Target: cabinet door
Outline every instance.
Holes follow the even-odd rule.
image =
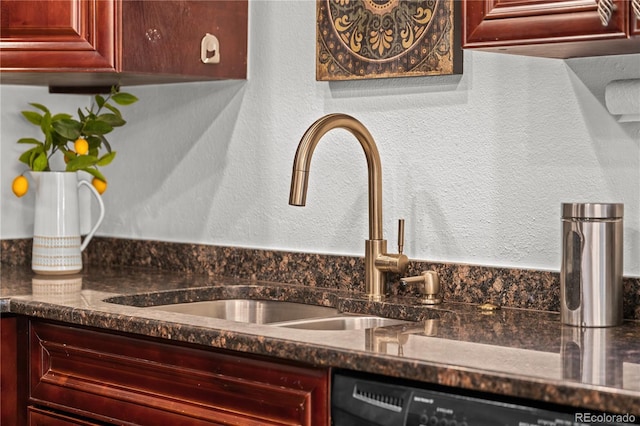
[[[85,71],[113,71],[115,67],[114,1],[110,0],[1,0],[1,34],[0,43],[2,66],[3,71],[53,71],[81,69]]]
[[[301,425],[329,425],[328,392],[329,383],[328,370],[291,365],[234,353],[226,353],[170,344],[92,330],[38,322],[33,321],[30,331],[30,404],[47,407],[76,417],[117,424],[164,425]]]
[[[107,89],[113,85],[151,84],[228,79],[246,79],[247,51],[248,0],[173,0],[169,1],[133,0],[0,0],[1,13],[0,62],[3,83],[56,86],[55,91],[82,91],[76,88],[88,87],[87,93],[96,88]],[[205,64],[201,59],[201,41],[208,33],[218,38],[219,47],[213,50],[221,57],[219,63]],[[214,54],[206,49],[205,60]]]
[[[26,344],[26,336],[24,322],[14,316],[1,316],[0,322],[0,425],[10,425],[21,426],[26,424],[26,366],[22,349]]]
[[[17,340],[16,317],[2,317],[0,320],[0,388],[2,395],[0,402],[0,424],[10,424],[14,423],[17,406],[17,398],[18,394],[17,387]]]
[[[598,0],[568,0],[564,1],[550,0],[533,1],[521,0],[464,0],[463,5],[463,48],[482,48],[488,50],[548,57],[565,58],[570,57],[640,52],[640,40],[629,39],[629,0],[615,0],[615,10],[608,25],[603,26],[598,13]]]
[[[163,75],[168,76],[198,76],[210,79],[246,79],[247,33],[247,24],[248,2],[238,0],[194,1],[190,0],[172,1],[161,1],[129,0],[122,3],[122,30],[123,34],[122,47],[122,71],[127,74],[142,73],[159,78]],[[208,34],[215,36],[219,43],[218,49],[219,63],[204,63],[201,59],[201,49],[202,39]]]

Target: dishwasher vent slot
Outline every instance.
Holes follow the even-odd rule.
[[[401,412],[404,405],[404,398],[376,392],[369,391],[359,388],[357,384],[355,384],[353,392],[353,396],[354,398],[369,404],[382,408],[396,412]]]

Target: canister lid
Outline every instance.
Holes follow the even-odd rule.
[[[623,216],[624,204],[620,203],[562,203],[562,217],[565,218],[602,219],[607,219],[622,218]]]

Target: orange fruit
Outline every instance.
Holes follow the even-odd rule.
[[[94,177],[92,181],[92,185],[95,187],[99,194],[103,194],[106,191],[107,187],[107,182],[102,180],[95,177]]]
[[[85,155],[87,154],[89,150],[89,145],[85,138],[79,137],[74,143],[74,148],[75,152],[79,155]]]
[[[22,175],[18,175],[13,181],[12,185],[12,189],[14,193],[17,197],[21,197],[25,195],[27,192],[29,187],[29,183],[27,179]]]

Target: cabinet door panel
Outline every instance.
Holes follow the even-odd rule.
[[[122,72],[147,72],[172,75],[197,76],[206,76],[211,78],[246,79],[247,19],[247,2],[218,0],[214,2],[206,1],[130,1],[123,2],[123,39],[122,43],[123,57]],[[206,64],[201,61],[201,40],[208,32],[218,39],[220,46],[220,64]]]
[[[597,0],[543,1],[497,0],[467,1],[466,46],[476,43],[514,44],[539,42],[543,40],[547,42],[559,39],[586,38],[605,38],[626,37],[626,20],[627,2],[617,0],[616,5],[620,12],[613,15],[611,23],[605,27],[601,23],[597,10]]]
[[[631,9],[630,12],[630,33],[636,37],[640,36],[640,16],[636,15],[633,9]]]
[[[22,426],[26,424],[27,418],[26,408],[27,388],[26,372],[27,366],[25,361],[26,353],[24,349],[27,343],[26,323],[18,317],[1,315],[0,321],[0,425]]]
[[[632,53],[640,51],[640,40],[629,39],[629,0],[615,0],[615,10],[608,25],[603,27],[598,13],[596,0],[464,0],[463,5],[463,48],[484,48],[488,50],[501,51],[551,57],[562,57],[598,55],[613,53]]]
[[[115,66],[114,4],[112,0],[1,0],[2,26],[0,45],[2,52],[2,68],[6,71],[26,69],[42,71],[69,69],[102,70],[113,70]]]
[[[12,424],[16,423],[18,404],[18,378],[17,355],[17,338],[16,317],[0,317],[0,390],[2,394],[0,401],[0,424]]]
[[[30,381],[30,402],[80,416],[113,423],[202,425],[209,424],[234,425],[321,425],[328,424],[328,371],[284,364],[232,354],[206,351],[201,349],[171,345],[160,342],[135,339],[131,337],[44,323],[34,322],[31,326]]]

